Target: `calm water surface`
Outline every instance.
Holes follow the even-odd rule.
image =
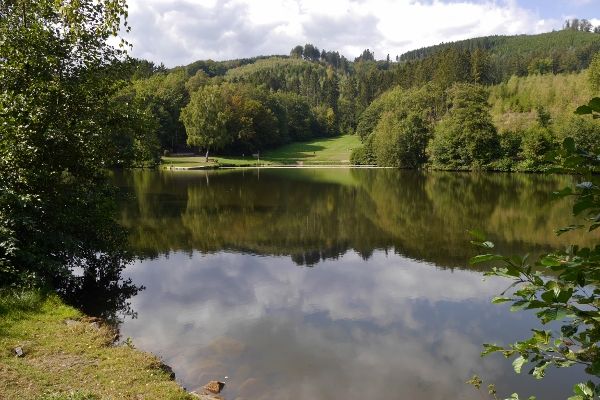
[[[121,220],[131,230],[130,243],[139,258],[124,274],[147,288],[131,300],[137,318],[126,317],[121,326],[122,337],[131,337],[139,348],[156,353],[174,369],[179,382],[192,391],[212,379],[226,380],[225,399],[481,399],[481,395],[463,382],[476,373],[498,386],[500,394],[538,395],[542,399],[566,399],[571,387],[581,376],[581,370],[551,371],[541,383],[513,373],[509,362],[500,357],[479,358],[482,342],[506,343],[527,336],[530,329],[538,326],[530,314],[508,312],[508,306],[491,305],[489,299],[507,287],[507,281],[483,279],[483,270],[467,267],[467,259],[476,253],[464,231],[478,227],[489,231],[500,252],[535,253],[563,244],[551,233],[554,228],[570,223],[568,203],[548,203],[548,193],[567,185],[570,178],[521,175],[400,172],[393,170],[259,170],[175,172],[137,171],[116,174],[115,180],[131,197],[122,204]]]

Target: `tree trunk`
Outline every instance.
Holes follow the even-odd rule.
[[[209,157],[209,148],[207,145],[205,160],[206,163],[208,163]]]

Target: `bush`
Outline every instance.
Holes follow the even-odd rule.
[[[402,168],[417,168],[426,162],[426,156],[425,151],[431,133],[420,115],[414,112],[403,118],[391,112],[386,112],[382,116],[378,124],[373,133],[373,152],[378,165],[383,166],[392,166]]]
[[[577,116],[573,116],[565,125],[561,126],[557,133],[560,138],[571,137],[575,140],[577,147],[589,152],[593,152],[599,148],[600,144],[600,124],[595,120],[590,119]]]
[[[540,171],[547,163],[545,160],[545,155],[557,145],[556,140],[553,134],[549,129],[541,127],[533,127],[525,131],[522,141],[521,159],[523,160],[519,168],[530,171]]]
[[[495,161],[492,161],[489,166],[493,171],[503,171],[508,172],[517,170],[519,163],[521,160],[521,149],[524,132],[520,130],[510,130],[499,135],[501,158]]]
[[[367,139],[367,140],[363,146],[354,149],[351,154],[350,159],[351,164],[356,165],[376,165],[376,160],[373,152],[372,141],[372,136]]]

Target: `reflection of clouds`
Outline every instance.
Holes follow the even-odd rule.
[[[448,271],[393,255],[387,257],[381,251],[366,263],[356,253],[348,253],[339,260],[322,262],[315,268],[301,268],[285,257],[260,257],[237,254],[193,255],[173,254],[170,258],[138,263],[127,270],[128,275],[148,288],[132,301],[140,319],[124,322],[122,335],[133,337],[137,346],[161,355],[175,370],[179,381],[193,389],[213,378],[231,377],[226,394],[268,399],[409,398],[438,399],[474,397],[475,392],[462,383],[472,374],[478,372],[493,379],[502,376],[505,365],[493,359],[480,360],[481,343],[499,338],[498,325],[514,323],[501,307],[489,305],[489,298],[504,288],[506,281],[481,282],[481,274],[467,271]]]

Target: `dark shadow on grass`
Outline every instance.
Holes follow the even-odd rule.
[[[273,155],[266,154],[263,159],[264,161],[281,162],[284,160],[288,160],[293,161],[299,159],[306,159],[316,157],[315,153],[324,150],[325,148],[324,146],[318,145],[307,144],[288,152],[280,150],[275,150],[270,153],[276,153]]]

